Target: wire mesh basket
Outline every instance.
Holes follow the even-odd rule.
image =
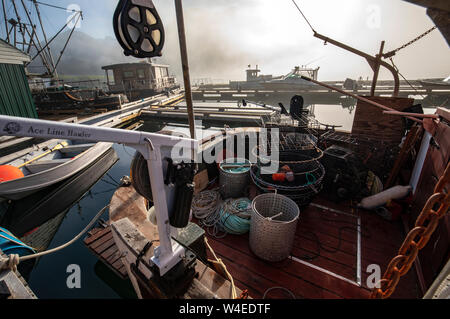
[[[279,194],[263,194],[255,197],[252,203],[252,213],[250,231],[250,240],[249,242],[251,250],[259,257],[265,260],[274,262],[283,260],[288,257],[291,253],[300,212],[299,208],[295,202],[287,197]]]
[[[234,158],[230,158],[221,162],[219,166],[219,175],[220,193],[224,199],[229,198],[235,198],[243,196],[246,188],[249,183],[250,177],[250,173],[249,173],[251,165],[250,161],[246,159]]]
[[[272,192],[276,190],[278,193],[286,196],[294,200],[298,205],[303,206],[309,204],[313,197],[321,191],[323,186],[323,179],[325,175],[325,169],[317,159],[319,153],[314,150],[306,150],[299,152],[290,152],[284,151],[280,153],[278,164],[278,169],[281,169],[282,165],[288,164],[295,178],[293,181],[273,181],[271,174],[264,174],[262,168],[265,166],[259,162],[253,166],[250,172],[251,178],[254,184],[263,192]]]

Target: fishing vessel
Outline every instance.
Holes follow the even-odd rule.
[[[177,82],[176,77],[169,75],[169,65],[157,64],[152,61],[145,60],[140,63],[125,63],[103,66],[102,69],[105,70],[107,81],[107,85],[110,93],[115,94],[121,93],[126,95],[130,101],[138,100],[159,94],[176,90],[180,88],[180,86]]]
[[[70,131],[79,132],[77,139],[86,141],[124,144],[136,150],[130,169],[130,176],[114,194],[109,205],[98,213],[85,230],[109,207],[109,220],[102,230],[94,230],[84,242],[107,264],[129,278],[138,298],[231,299],[263,298],[372,298],[448,298],[449,253],[448,211],[450,206],[449,109],[437,107],[435,114],[412,113],[413,99],[398,97],[398,71],[381,60],[384,42],[377,57],[358,51],[375,70],[370,96],[358,96],[301,74],[301,80],[341,93],[358,100],[351,132],[338,132],[332,125],[322,124],[303,109],[303,97],[292,95],[289,113],[283,106],[270,108],[276,112],[262,119],[258,127],[224,128],[200,138],[196,137],[181,1],[176,0],[176,6],[190,138],[176,131],[136,132],[93,126],[0,116],[0,126],[20,128],[5,131],[7,135],[47,138],[56,132],[65,139]],[[162,24],[152,2],[122,2],[116,9],[114,27],[121,30],[116,35],[126,54],[141,58],[160,55],[163,42]],[[385,66],[393,73],[395,85],[391,96],[374,96],[380,66]],[[136,25],[137,21],[130,21],[130,11],[144,13],[139,23],[144,24],[137,42],[130,36],[127,24]],[[341,47],[346,46],[315,32],[315,36]],[[14,265],[14,258],[5,260]],[[145,38],[152,47],[143,44]]]
[[[285,75],[280,76],[264,75],[259,75],[261,71],[256,64],[256,68],[252,68],[250,64],[249,67],[246,71],[246,81],[230,81],[229,86],[231,89],[246,90],[250,89],[271,90],[295,90],[312,89],[318,86],[302,79],[301,76],[306,76],[315,80],[317,80],[320,67],[315,68],[309,68],[305,66],[295,66],[290,72]]]

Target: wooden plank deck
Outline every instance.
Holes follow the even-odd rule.
[[[229,234],[223,238],[216,238],[207,234],[209,242],[217,255],[223,260],[234,279],[237,287],[242,290],[248,289],[251,298],[261,298],[270,287],[283,287],[291,291],[298,298],[325,299],[339,299],[343,298],[362,299],[368,298],[371,291],[366,284],[368,275],[365,271],[370,264],[380,265],[382,275],[391,259],[395,256],[405,236],[401,221],[390,222],[371,212],[351,208],[350,203],[335,204],[319,197],[310,206],[301,209],[300,219],[297,229],[291,257],[281,262],[274,263],[265,261],[254,255],[249,246],[249,234],[238,236]],[[109,227],[102,229],[94,229],[85,242],[91,251],[117,273],[126,276],[126,268],[116,254],[117,250]],[[407,275],[402,277],[392,298],[408,299],[421,297],[415,272],[412,268]],[[123,205],[123,196],[134,199],[129,203],[139,203],[144,200],[130,188],[120,188],[116,196]],[[274,289],[265,297],[272,298],[291,298],[285,290]],[[208,252],[208,258],[214,257]],[[145,205],[140,203],[144,210]]]
[[[209,242],[216,253],[225,263],[240,289],[248,289],[251,298],[262,298],[267,289],[274,287],[283,287],[288,289],[298,298],[351,298],[364,299],[369,297],[371,291],[366,284],[368,275],[366,271],[368,264],[379,264],[383,273],[391,259],[396,253],[404,238],[402,222],[389,222],[374,214],[366,211],[352,211],[349,204],[337,205],[318,198],[313,204],[302,210],[296,234],[292,256],[284,261],[275,263],[265,261],[254,255],[249,246],[249,234],[239,236],[229,235],[220,239],[208,235]],[[402,278],[392,298],[419,298],[419,293],[415,274],[412,269],[407,276]],[[279,288],[271,291],[266,297],[270,298],[290,298],[289,294]],[[358,258],[360,258],[361,280],[357,283]],[[360,257],[358,255],[358,219],[360,223]],[[337,213],[330,210],[338,209],[344,213]]]
[[[118,253],[117,247],[113,239],[111,229],[109,225],[105,228],[95,228],[90,231],[84,241],[85,244],[94,255],[98,258],[117,274],[120,278],[124,279],[128,278],[128,276],[125,265],[122,262]]]

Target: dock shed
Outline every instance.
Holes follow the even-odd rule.
[[[13,116],[33,118],[37,118],[38,116],[29,86],[25,70],[25,63],[30,62],[31,60],[30,56],[4,41],[0,39],[0,114]]]

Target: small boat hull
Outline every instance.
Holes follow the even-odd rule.
[[[90,148],[71,160],[63,163],[62,164],[40,172],[26,176],[22,178],[0,183],[0,197],[9,200],[19,200],[36,192],[72,176],[90,165],[112,147],[113,143],[98,142]]]

